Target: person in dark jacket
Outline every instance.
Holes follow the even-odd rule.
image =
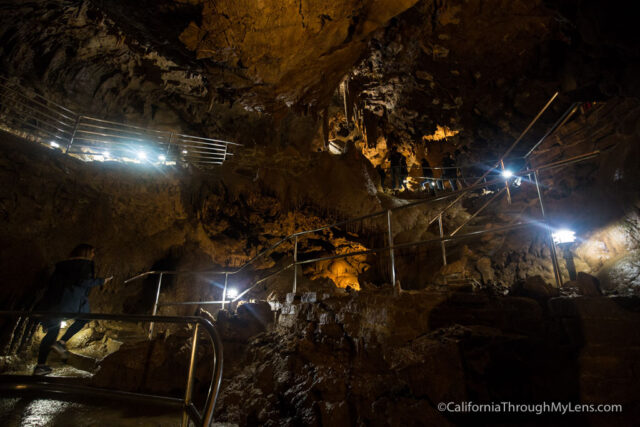
[[[421,164],[422,174],[423,180],[420,185],[422,191],[429,191],[429,193],[434,192],[435,194],[435,186],[433,178],[433,172],[426,156],[421,160]]]
[[[389,156],[390,165],[391,169],[392,181],[392,189],[397,190],[399,186],[399,182],[401,178],[402,174],[402,163],[404,159],[406,165],[406,159],[402,154],[398,152],[396,146],[392,146]]]
[[[406,159],[403,155],[401,159],[400,182],[401,190],[408,190],[407,181],[409,173],[408,170],[408,166],[406,160]]]
[[[456,179],[457,181],[457,170],[455,167],[455,160],[452,154],[450,152],[445,154],[442,161],[443,173],[443,179],[448,179],[451,187],[452,191],[457,191]]]
[[[79,244],[71,253],[68,259],[57,263],[42,301],[37,305],[37,310],[42,311],[77,313],[86,313],[90,312],[88,296],[91,289],[109,282],[112,278],[96,278],[94,262],[95,250],[90,244]],[[47,331],[40,345],[37,364],[34,370],[34,375],[45,375],[51,372],[51,368],[45,364],[51,349],[60,354],[63,359],[67,358],[66,342],[79,331],[88,321],[78,319],[70,326],[60,340],[56,341],[60,331],[62,319],[58,318],[51,318],[42,320],[42,325]]]

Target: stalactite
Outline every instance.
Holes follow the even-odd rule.
[[[345,117],[347,124],[350,123],[349,107],[349,100],[348,83],[349,81],[347,77],[340,85],[340,88],[343,100]]]

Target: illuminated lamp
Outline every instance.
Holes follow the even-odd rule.
[[[559,244],[572,243],[575,241],[575,232],[571,230],[567,229],[559,229],[552,233],[553,240],[555,244]]]
[[[507,169],[506,169],[502,171],[502,176],[507,179],[511,178],[513,176],[513,172]]]
[[[227,291],[226,296],[229,298],[234,298],[238,295],[238,291],[234,288],[228,288]]]
[[[561,229],[552,233],[552,236],[554,243],[559,245],[562,251],[565,261],[570,280],[577,280],[577,275],[571,245],[575,240],[575,232],[571,230],[567,229]]]

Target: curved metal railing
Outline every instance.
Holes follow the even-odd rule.
[[[0,375],[0,388],[16,392],[30,390],[51,391],[72,394],[83,394],[102,397],[123,398],[129,401],[149,402],[183,409],[183,416],[182,425],[186,427],[190,418],[198,426],[209,426],[213,419],[213,414],[220,389],[223,369],[223,348],[221,339],[211,321],[203,317],[183,317],[140,315],[109,314],[67,313],[12,311],[0,311],[0,317],[14,318],[25,317],[34,319],[55,318],[67,318],[89,320],[120,321],[125,322],[157,322],[179,324],[190,324],[194,325],[189,367],[184,398],[178,398],[100,388],[77,384],[67,384],[54,382],[45,377],[6,375]],[[195,407],[192,401],[196,358],[198,345],[198,337],[200,329],[207,333],[211,341],[213,349],[213,364],[212,377],[202,413]]]
[[[200,167],[220,165],[229,157],[233,155],[232,148],[241,145],[233,142],[141,127],[122,123],[95,118],[77,113],[30,91],[5,77],[0,76],[0,127],[9,132],[38,142],[52,149],[61,151],[86,161],[121,161],[157,164],[190,164]]]

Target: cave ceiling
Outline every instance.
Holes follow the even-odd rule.
[[[23,77],[35,74],[46,88],[61,87],[66,94],[87,96],[147,114],[159,103],[172,106],[183,120],[195,122],[215,103],[239,106],[244,110],[278,114],[288,111],[319,113],[332,103],[339,105],[338,88],[346,80],[347,103],[358,110],[383,133],[417,141],[434,133],[439,126],[457,131],[467,139],[488,141],[515,135],[557,89],[588,98],[605,95],[637,94],[638,44],[631,20],[620,8],[608,7],[597,1],[367,0],[326,1],[284,0],[140,0],[136,2],[121,0],[41,0],[32,2],[2,1],[1,51],[3,73]]]

